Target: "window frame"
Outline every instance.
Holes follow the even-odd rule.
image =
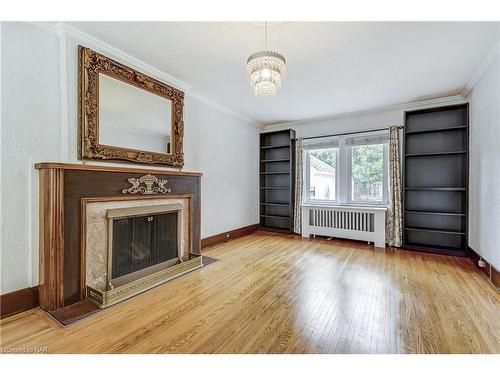
[[[388,198],[389,180],[388,176],[389,132],[385,131],[376,131],[364,134],[362,136],[367,138],[384,136],[386,140],[381,143],[372,143],[375,144],[383,144],[383,170],[382,201],[373,202],[352,200],[352,145],[347,145],[346,141],[359,136],[363,133],[354,133],[342,136],[342,135],[331,137],[338,139],[338,147],[330,147],[336,150],[336,156],[335,187],[336,193],[335,200],[310,199],[310,152],[315,149],[308,149],[306,145],[314,145],[314,141],[309,141],[304,145],[303,160],[303,189],[302,200],[303,204],[314,205],[362,206],[377,207],[388,207]],[[328,150],[328,147],[323,148]]]

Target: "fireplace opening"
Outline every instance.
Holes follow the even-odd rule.
[[[121,286],[170,266],[174,265],[182,261],[182,254],[180,254],[181,214],[178,205],[166,205],[147,209],[143,207],[112,210],[108,210],[109,229],[108,268],[108,279],[107,286],[108,290]]]
[[[118,219],[113,220],[113,230],[112,279],[114,279],[139,270],[170,260],[178,258],[178,239],[177,232],[178,212],[152,215]]]

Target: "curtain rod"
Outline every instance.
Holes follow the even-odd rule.
[[[313,139],[330,137],[337,136],[349,135],[366,133],[380,131],[385,130],[389,130],[389,127],[385,128],[383,128],[367,130],[363,131],[351,132],[341,133],[326,135],[319,136],[303,137],[303,139]],[[402,129],[404,127],[402,126],[397,126],[398,129]]]

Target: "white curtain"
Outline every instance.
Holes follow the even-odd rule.
[[[400,147],[399,126],[391,126],[389,129],[389,205],[386,218],[386,241],[390,247],[401,247],[402,243],[403,229],[401,191],[401,164]]]
[[[303,138],[298,138],[295,143],[295,190],[294,209],[293,224],[294,232],[301,235],[301,221],[302,223],[301,214],[302,210],[301,210],[303,182]]]

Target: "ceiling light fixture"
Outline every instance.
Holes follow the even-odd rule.
[[[265,23],[265,50],[251,54],[247,61],[247,72],[250,78],[252,88],[253,88],[256,96],[275,96],[279,88],[281,87],[282,79],[286,71],[286,61],[284,56],[276,52],[270,51],[267,50],[267,20]]]

